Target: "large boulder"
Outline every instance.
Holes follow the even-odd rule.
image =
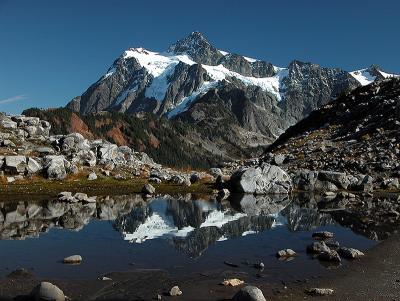
[[[246,286],[236,293],[232,299],[234,301],[266,301],[265,297],[260,289],[254,286]]]
[[[98,156],[101,162],[101,164],[108,163],[106,162],[111,161],[117,158],[119,153],[118,146],[115,144],[105,143],[101,145],[98,150]]]
[[[38,172],[43,168],[39,160],[32,158],[28,158],[26,169],[28,174],[34,174]]]
[[[5,156],[5,171],[11,174],[17,174],[24,173],[27,165],[26,162],[27,161],[25,156]]]
[[[80,151],[78,150],[82,150],[86,151],[90,150],[90,144],[88,140],[83,137],[80,133],[71,133],[63,138],[61,142],[61,148],[62,152],[67,153],[72,153]]]
[[[90,150],[84,150],[82,149],[73,155],[71,162],[74,164],[79,164],[88,166],[92,167],[96,165],[97,160],[96,156],[94,152]]]
[[[267,164],[269,163],[263,163],[262,165],[254,167],[243,168],[237,171],[231,176],[230,183],[231,189],[236,192],[244,193],[263,194],[287,194],[291,192],[292,188],[292,184],[291,179],[287,173],[278,166]]]
[[[17,127],[17,122],[12,121],[10,117],[4,115],[0,115],[0,126],[4,128],[11,129],[16,129]]]
[[[31,297],[36,301],[65,301],[65,296],[63,292],[63,291],[53,284],[48,282],[42,282],[34,288],[31,293]]]
[[[64,162],[65,160],[64,156],[49,155],[44,158],[44,163],[47,176],[50,179],[58,180],[62,180],[65,179],[66,175],[66,171]]]
[[[179,174],[172,176],[171,180],[169,181],[175,184],[187,186],[191,186],[191,182],[189,177],[186,175],[180,174]]]

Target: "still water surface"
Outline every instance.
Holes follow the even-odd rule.
[[[350,228],[340,225],[340,218],[319,211],[313,202],[298,198],[238,196],[228,201],[219,202],[208,197],[183,196],[177,197],[161,197],[146,201],[139,195],[126,196],[98,197],[97,203],[67,203],[54,200],[7,202],[0,203],[1,212],[0,219],[0,275],[3,276],[20,267],[31,269],[39,277],[64,278],[94,278],[107,272],[146,268],[164,269],[173,274],[180,275],[188,273],[236,269],[225,266],[224,261],[238,264],[241,270],[255,275],[260,273],[251,265],[262,261],[266,266],[262,276],[276,279],[296,279],[321,274],[330,268],[305,253],[306,245],[312,242],[311,234],[315,231],[326,230],[335,232],[335,238],[341,245],[366,250],[377,242],[353,232]],[[293,260],[288,262],[279,261],[274,254],[282,248],[292,248],[300,255]],[[83,264],[72,266],[61,263],[63,257],[79,253],[84,259]]]

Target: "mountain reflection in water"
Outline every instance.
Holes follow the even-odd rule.
[[[92,220],[104,220],[111,221],[114,229],[121,233],[124,240],[133,243],[144,243],[149,240],[160,239],[165,239],[176,249],[191,257],[198,257],[211,245],[217,242],[232,239],[251,234],[256,234],[279,226],[286,227],[291,231],[308,231],[320,226],[332,225],[343,222],[354,231],[362,233],[373,238],[379,238],[379,232],[363,231],[364,226],[354,227],[360,224],[358,220],[350,224],[349,211],[337,212],[330,214],[318,212],[318,200],[313,197],[295,196],[291,199],[287,196],[270,196],[234,195],[227,201],[219,202],[211,197],[206,200],[189,195],[178,197],[164,196],[148,200],[144,200],[141,195],[98,197],[96,203],[87,203],[81,202],[71,203],[54,200],[35,202],[0,203],[0,239],[15,240],[36,237],[52,228],[61,228],[79,231]]]
[[[335,238],[341,245],[366,250],[376,243],[367,238],[379,239],[384,238],[396,229],[398,219],[378,213],[389,204],[394,204],[397,200],[363,198],[356,201],[356,208],[342,208],[331,210],[336,204],[311,195],[273,196],[232,195],[226,200],[219,200],[214,196],[189,195],[161,196],[146,200],[140,195],[98,197],[96,202],[75,201],[68,202],[57,199],[49,199],[38,201],[0,201],[0,255],[3,260],[0,264],[0,275],[7,275],[9,271],[22,267],[33,268],[38,275],[45,277],[94,277],[110,271],[124,271],[128,269],[163,269],[175,275],[210,270],[219,271],[224,268],[224,260],[236,263],[249,262],[263,262],[267,266],[269,279],[295,278],[306,273],[309,277],[327,269],[306,253],[306,246],[313,241],[311,232],[325,230],[335,232]],[[288,264],[281,264],[274,256],[277,251],[284,248],[292,248],[300,255]],[[84,259],[83,263],[72,268],[60,263],[63,258],[72,254],[80,254]]]

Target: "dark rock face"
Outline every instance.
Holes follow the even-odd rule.
[[[272,64],[264,61],[257,61],[251,62],[242,56],[235,54],[228,54],[221,59],[219,63],[225,67],[230,70],[238,73],[245,76],[260,78],[265,77],[271,77],[276,73]]]
[[[324,68],[316,64],[293,61],[289,66],[288,76],[284,79],[285,89],[285,97],[283,105],[284,116],[290,126],[302,118],[306,116],[312,111],[327,103],[333,98],[337,97],[341,92],[348,91],[360,86],[360,83],[347,72],[337,68],[335,69]]]
[[[79,97],[76,97],[66,106],[73,110],[79,108],[80,113],[89,113],[102,111],[116,107],[118,108],[118,98],[123,93],[136,85],[139,85],[135,92],[129,94],[130,98],[135,98],[151,79],[151,78],[147,71],[133,58],[127,58],[121,57],[114,62],[112,69],[116,70],[111,74],[109,69],[106,76],[104,76],[86,90],[86,92]]]
[[[298,177],[299,190],[314,184],[320,180],[327,181],[338,187],[354,190],[370,191],[375,184],[376,188],[396,189],[396,184],[391,186],[387,183],[396,183],[396,178],[400,177],[400,137],[399,133],[400,117],[398,113],[400,100],[400,79],[388,79],[355,90],[340,97],[336,100],[325,105],[289,129],[272,145],[267,150],[264,160],[269,161],[278,154],[286,155],[286,159],[283,168],[294,173],[300,169],[317,170],[317,174],[309,173]],[[334,171],[348,174],[347,180],[339,173],[331,173],[330,178],[326,175],[318,175],[320,170]]]
[[[191,66],[180,62],[175,68],[173,75],[169,79],[170,83],[168,88],[163,102],[158,113],[159,115],[163,115],[176,106],[185,97],[189,96],[201,87],[205,81],[209,81],[210,79],[209,75],[206,72],[201,66],[202,65],[195,64]]]

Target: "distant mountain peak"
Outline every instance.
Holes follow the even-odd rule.
[[[212,47],[212,46],[202,33],[198,31],[193,31],[195,32],[192,32],[186,37],[179,40],[173,44],[168,48],[168,52],[171,52],[176,54],[180,54],[190,52],[199,48],[206,47]]]
[[[184,38],[179,40],[173,44],[168,48],[168,52],[178,55],[185,54],[192,58],[196,62],[202,64],[213,65],[217,65],[219,61],[224,55],[217,49],[207,40],[203,34],[198,31],[194,31]]]

